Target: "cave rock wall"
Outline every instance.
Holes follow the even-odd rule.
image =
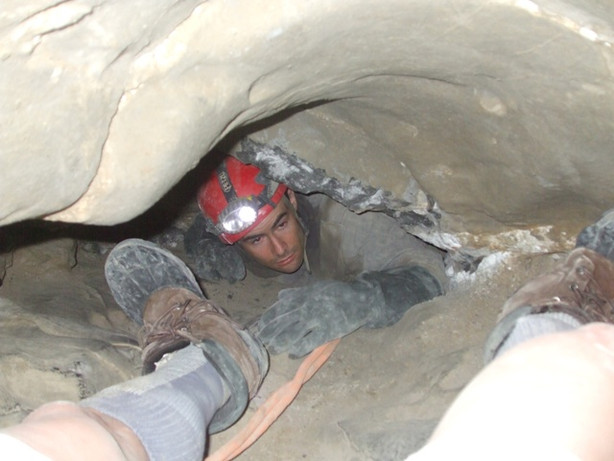
[[[612,76],[614,6],[604,1],[495,1],[363,0],[298,2],[286,0],[138,0],[131,2],[104,0],[10,2],[0,5],[0,126],[0,195],[0,225],[31,218],[98,224],[115,224],[131,219],[151,207],[216,145],[241,133],[272,146],[278,146],[347,187],[358,184],[385,199],[374,204],[405,220],[409,229],[440,246],[541,251],[570,245],[577,230],[614,203],[610,177],[614,167],[614,80]]]

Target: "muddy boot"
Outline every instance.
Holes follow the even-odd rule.
[[[569,329],[592,322],[614,323],[614,264],[608,259],[591,249],[580,247],[572,251],[565,260],[551,272],[543,275],[528,283],[516,292],[505,304],[494,329],[487,340],[485,351],[485,361],[488,362],[499,353],[519,321],[526,319],[534,319],[546,313],[549,320],[569,325]]]
[[[143,326],[139,334],[139,342],[143,350],[144,374],[153,371],[156,363],[166,354],[182,348],[192,343],[201,348],[204,354],[221,376],[230,393],[230,399],[216,414],[209,429],[212,433],[220,431],[233,424],[243,413],[250,399],[254,397],[268,369],[268,356],[263,346],[221,309],[205,298],[195,278],[186,265],[170,252],[144,240],[131,239],[120,243],[110,252],[105,265],[105,276],[115,300],[126,314],[137,323]]]
[[[204,354],[216,369],[230,392],[230,399],[215,415],[210,427],[212,433],[218,432],[232,425],[243,413],[250,399],[255,396],[268,369],[268,356],[262,344],[232,319],[221,309],[208,300],[198,296],[184,288],[164,288],[154,292],[147,302],[143,314],[143,327],[139,336],[139,341],[143,349],[144,372],[149,372],[155,368],[155,363],[165,354],[181,348],[191,343],[201,348]]]
[[[194,276],[185,263],[168,251],[161,248],[151,242],[138,239],[129,239],[119,243],[108,255],[105,265],[105,275],[107,283],[116,302],[126,314],[129,317],[139,325],[143,324],[143,309],[148,298],[155,290],[166,287],[183,287],[200,297],[204,297],[199,285]]]

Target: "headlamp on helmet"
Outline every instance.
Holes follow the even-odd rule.
[[[252,226],[256,222],[258,215],[258,210],[262,205],[259,200],[251,198],[237,199],[232,202],[220,213],[219,217],[218,228],[223,232],[231,234],[235,234],[245,230]]]
[[[233,244],[242,238],[268,215],[282,199],[288,187],[263,177],[260,173],[260,169],[254,165],[244,164],[235,158],[228,156],[217,169],[205,182],[199,191],[198,198],[199,205],[207,221],[208,230],[216,234],[224,243]]]

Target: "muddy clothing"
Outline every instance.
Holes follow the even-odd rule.
[[[394,219],[380,212],[366,212],[359,215],[324,195],[319,194],[308,198],[314,209],[314,223],[308,223],[310,233],[309,240],[312,232],[318,235],[317,251],[308,254],[314,275],[320,278],[340,280],[350,280],[364,272],[382,271],[414,264],[421,265],[436,275],[438,279],[443,279],[443,261],[441,252],[404,231]]]

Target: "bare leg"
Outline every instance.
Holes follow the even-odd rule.
[[[109,387],[77,404],[66,402],[56,402],[44,405],[33,412],[18,425],[7,429],[5,433],[19,439],[51,459],[72,460],[90,459],[140,461],[151,458],[184,461],[201,460],[204,454],[207,429],[212,418],[228,397],[221,380],[214,367],[205,357],[199,347],[190,345],[167,356],[162,364],[152,373]]]
[[[0,431],[20,440],[51,459],[60,459],[68,461],[97,460],[147,461],[148,457],[140,441],[131,429],[117,420],[92,409],[86,408],[70,402],[54,402],[42,406],[26,417],[22,423]]]
[[[444,459],[448,455],[455,459],[553,459],[614,460],[614,444],[611,439],[611,428],[614,422],[614,325],[593,323],[573,331],[542,336],[524,343],[499,356],[471,381],[448,410],[426,447],[410,458],[414,460],[431,459]]]

